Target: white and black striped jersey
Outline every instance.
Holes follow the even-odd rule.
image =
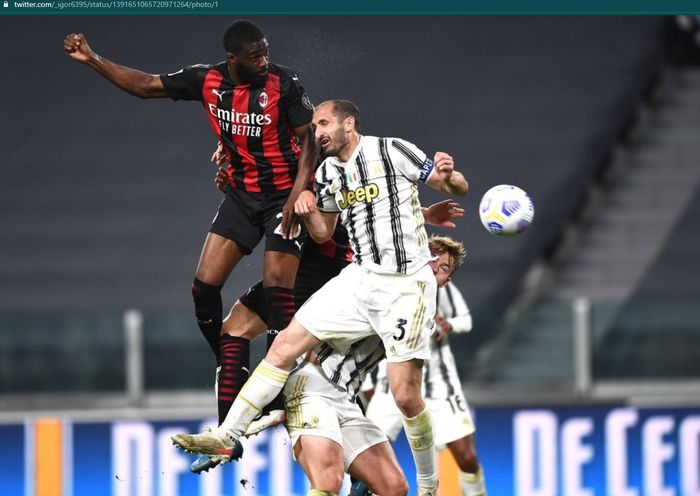
[[[361,388],[366,376],[385,358],[385,351],[380,336],[372,335],[353,344],[347,354],[343,355],[335,351],[326,343],[319,344],[316,348],[317,362],[329,380],[348,393],[348,399],[354,401]]]
[[[438,342],[435,334],[431,340],[431,359],[425,362],[423,370],[423,396],[427,399],[446,399],[461,391],[461,382],[458,375],[454,357],[449,344],[449,336]],[[449,283],[444,287],[438,288],[438,314],[450,322],[453,327],[453,333],[462,333],[469,332],[472,328],[472,317],[463,296],[455,285]],[[388,381],[386,377],[386,362],[382,362],[377,369],[372,378],[376,388],[384,392],[389,392]]]
[[[431,257],[417,188],[418,181],[426,181],[434,169],[433,161],[414,145],[398,138],[383,138],[363,136],[347,162],[342,162],[336,157],[327,157],[317,170],[315,178],[315,186],[319,210],[340,213],[340,220],[348,232],[356,263],[378,273],[412,274],[424,266]]]

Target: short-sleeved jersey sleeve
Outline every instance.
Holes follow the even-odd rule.
[[[311,123],[313,115],[313,106],[299,78],[293,71],[286,69],[283,74],[282,82],[283,84],[282,89],[281,102],[287,115],[292,128],[296,128]]]
[[[162,74],[159,76],[170,98],[174,100],[202,100],[202,94],[204,82],[206,75],[212,66],[199,64],[187,67],[176,72],[168,74]]]
[[[317,169],[314,181],[314,190],[316,194],[317,202],[317,208],[323,212],[334,213],[339,213],[340,209],[337,204],[335,198],[335,194],[340,188],[339,179],[334,175],[329,173],[328,161],[324,161]]]
[[[434,163],[423,151],[413,144],[407,141],[396,138],[390,138],[389,152],[392,159],[392,162],[399,172],[412,181],[416,182],[420,181],[425,182],[432,172],[434,168]]]

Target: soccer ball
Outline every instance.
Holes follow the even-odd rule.
[[[483,196],[480,203],[479,213],[482,224],[492,234],[506,237],[513,236],[525,230],[532,222],[534,215],[534,206],[528,194],[523,190],[516,186],[503,184],[492,187]]]

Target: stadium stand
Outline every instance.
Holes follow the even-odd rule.
[[[700,294],[700,284],[689,274],[696,268],[700,237],[691,225],[698,208],[697,190],[700,185],[700,170],[696,164],[700,148],[695,137],[700,113],[700,71],[690,68],[668,70],[659,96],[644,114],[645,123],[611,171],[604,186],[597,193],[598,201],[580,227],[576,244],[555,267],[551,282],[539,302],[522,318],[500,358],[501,362],[489,375],[492,380],[570,381],[574,376],[571,301],[580,296],[593,301],[593,353],[596,379],[663,378],[684,378],[698,375],[699,369],[691,351],[700,341],[700,334],[694,326],[698,312],[693,303]]]

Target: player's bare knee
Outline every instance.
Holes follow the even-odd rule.
[[[326,491],[329,491],[335,494],[339,494],[342,486],[344,475],[342,471],[338,471],[335,467],[325,467],[316,479],[318,481],[313,484],[313,488]]]
[[[450,449],[461,471],[469,473],[474,473],[478,472],[480,466],[475,447],[473,436],[471,435],[461,439],[450,445]]]
[[[271,346],[266,355],[265,360],[276,367],[287,370],[291,370],[295,362],[298,355],[296,351],[296,348],[291,341],[287,332],[281,332],[274,341]]]
[[[456,460],[459,467],[462,472],[473,473],[471,474],[478,472],[480,465],[478,458],[474,452],[467,452],[456,458]]]
[[[409,485],[403,473],[391,471],[383,474],[381,483],[372,485],[372,493],[388,496],[407,496],[409,489]]]
[[[281,287],[289,289],[293,289],[294,285],[294,280],[295,274],[283,273],[275,271],[270,275],[264,278],[265,286],[268,287]]]
[[[420,390],[416,391],[414,388],[398,386],[393,392],[394,398],[397,406],[404,416],[409,417],[414,417],[421,413],[424,410],[425,406],[420,395]]]
[[[279,263],[264,263],[263,272],[263,282],[265,287],[272,287],[276,286],[292,289],[294,285],[298,264],[298,259],[292,255],[285,254],[281,257],[278,257]],[[268,262],[266,257],[265,262]]]

